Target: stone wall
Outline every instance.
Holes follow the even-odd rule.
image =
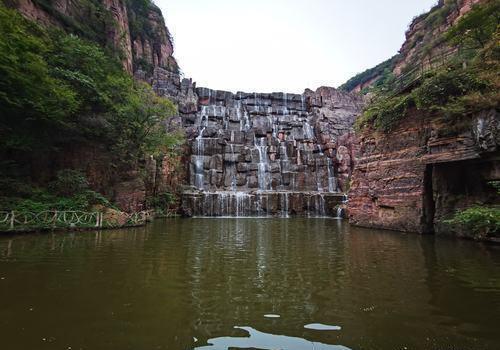
[[[306,90],[304,94],[270,93],[235,93],[199,88],[195,90],[198,102],[195,110],[192,101],[181,109],[181,119],[189,141],[189,162],[188,169],[190,188],[185,198],[207,198],[213,202],[222,203],[233,194],[234,198],[260,198],[256,193],[306,193],[310,196],[329,193],[336,194],[346,191],[351,170],[353,157],[352,126],[363,105],[362,97],[340,92],[332,88],[322,87],[316,91]],[[246,205],[249,213],[257,213],[265,204],[254,202]],[[272,208],[278,208],[284,195],[269,195]],[[309,211],[305,202],[292,211],[299,215]],[[189,199],[185,206],[197,215],[200,209]],[[333,212],[340,201],[336,200],[333,207],[322,211],[317,207],[316,213]],[[208,210],[206,215],[221,215],[220,211]],[[269,209],[268,214],[276,215],[279,210]],[[235,203],[231,210],[234,215],[238,207]],[[201,208],[211,207],[211,204],[202,204]],[[221,197],[216,200],[211,199],[214,194]],[[197,190],[202,196],[193,195]],[[299,195],[290,194],[294,198]]]

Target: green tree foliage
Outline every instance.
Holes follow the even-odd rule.
[[[384,62],[380,64],[375,67],[358,74],[339,87],[340,90],[345,91],[352,91],[355,87],[359,85],[364,84],[374,79],[378,79],[377,80],[374,85],[382,85],[392,75],[392,71],[396,62],[400,55],[397,55]]]
[[[455,99],[466,95],[471,92],[483,92],[487,87],[487,82],[481,80],[475,72],[462,69],[451,69],[439,71],[429,75],[423,82],[412,94],[414,98],[417,108],[423,110],[439,110]]]
[[[51,155],[75,144],[85,144],[99,145],[110,152],[113,164],[117,166],[134,164],[138,165],[145,155],[153,155],[167,152],[181,141],[180,135],[167,133],[165,120],[175,113],[175,106],[168,100],[157,96],[148,85],[134,81],[123,69],[115,55],[99,45],[73,34],[68,34],[60,30],[43,28],[23,18],[19,13],[0,4],[0,154],[2,158],[1,177],[7,182],[6,176],[16,177],[16,169],[24,167],[23,161],[39,154]],[[62,195],[55,190],[54,195]]]
[[[500,24],[500,1],[496,0],[488,0],[480,5],[475,5],[471,11],[446,33],[445,38],[453,44],[464,46],[473,49],[484,48],[490,40],[494,33],[497,31]]]
[[[108,55],[98,46],[73,35],[69,35],[57,30],[49,32],[24,19],[16,11],[0,6],[0,110],[3,116],[0,128],[2,148],[37,149],[41,147],[49,148],[59,142],[66,142],[68,138],[87,139],[97,138],[103,142],[107,141],[112,142],[128,139],[133,135],[137,141],[130,145],[145,151],[152,151],[167,139],[165,128],[160,127],[161,122],[174,113],[175,109],[170,101],[157,97],[149,87],[134,81],[122,68],[119,62]]]
[[[34,133],[41,137],[40,133],[42,129],[48,129],[62,122],[68,114],[74,113],[78,109],[79,103],[77,96],[64,81],[58,79],[51,74],[51,68],[45,59],[50,53],[50,40],[46,34],[35,25],[24,20],[15,12],[0,5],[0,113],[3,117],[0,121],[0,146],[15,148],[21,148],[30,147],[34,142],[33,138],[38,137]]]

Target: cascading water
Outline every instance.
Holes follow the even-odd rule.
[[[318,194],[316,197],[316,210],[319,216],[326,216],[325,203],[324,195],[322,194]]]
[[[255,142],[255,146],[258,151],[259,155],[258,172],[258,176],[259,190],[263,191],[268,190],[268,187],[266,171],[268,165],[267,146],[266,144],[267,140],[264,136],[257,141]]]
[[[337,191],[337,181],[336,177],[333,176],[334,172],[332,162],[330,158],[328,156],[327,160],[328,180],[328,192],[333,192]]]
[[[289,194],[288,192],[284,192],[279,194],[281,202],[281,217],[286,218],[290,217],[289,216]]]
[[[314,138],[314,133],[313,129],[307,120],[305,121],[303,126],[304,130],[304,135],[306,139],[311,140]]]
[[[232,216],[241,217],[254,215],[287,217],[291,214],[316,216],[335,215],[336,204],[340,203],[340,195],[335,192],[337,189],[334,164],[329,154],[333,154],[334,141],[324,145],[327,154],[318,142],[322,139],[320,129],[316,130],[311,126],[314,115],[308,109],[305,96],[290,94],[251,94],[239,93],[235,95],[224,92],[205,91],[198,113],[190,121],[199,133],[192,140],[192,186],[199,191],[186,191],[187,198],[192,198],[187,207],[194,208],[193,215],[216,216]],[[328,177],[328,193],[326,182]],[[331,196],[339,199],[332,200]],[[293,203],[293,210],[289,207]]]
[[[197,154],[195,157],[195,184],[196,188],[203,190],[204,188],[204,147],[203,134],[206,128],[207,127],[203,127],[200,131],[198,136],[196,139],[196,150]]]
[[[234,164],[231,170],[232,171],[231,178],[231,188],[234,193],[237,189],[236,188],[237,183],[236,182],[236,170]],[[233,161],[235,158],[234,145],[231,143],[228,145],[230,146],[231,158]],[[233,142],[234,135],[232,133],[232,138],[231,142]]]

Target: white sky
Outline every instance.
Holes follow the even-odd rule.
[[[190,77],[200,86],[232,91],[263,92],[281,91],[300,93],[306,88],[315,89],[321,85],[338,86],[356,74],[385,60],[397,53],[404,40],[404,34],[412,18],[428,10],[438,0],[153,0],[162,9],[168,27],[174,37],[175,55],[185,76]]]

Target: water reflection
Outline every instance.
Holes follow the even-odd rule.
[[[207,344],[208,339],[233,338],[255,339],[233,325],[249,325],[271,337],[276,334],[323,344],[341,344],[352,349],[498,349],[500,316],[500,247],[468,242],[355,228],[335,219],[218,219],[160,220],[147,227],[127,230],[0,237],[0,346],[9,350],[82,348],[95,350],[124,349],[193,349],[193,337],[200,339],[196,344]],[[319,331],[314,323],[322,325],[341,325],[343,330]],[[49,344],[41,339],[54,339]]]
[[[210,339],[206,342],[210,345],[197,347],[194,350],[219,350],[242,349],[250,349],[275,350],[277,349],[290,350],[350,350],[349,348],[338,345],[331,345],[310,341],[300,338],[281,335],[277,335],[261,332],[250,327],[234,327],[244,331],[249,335],[246,337],[223,337]]]

